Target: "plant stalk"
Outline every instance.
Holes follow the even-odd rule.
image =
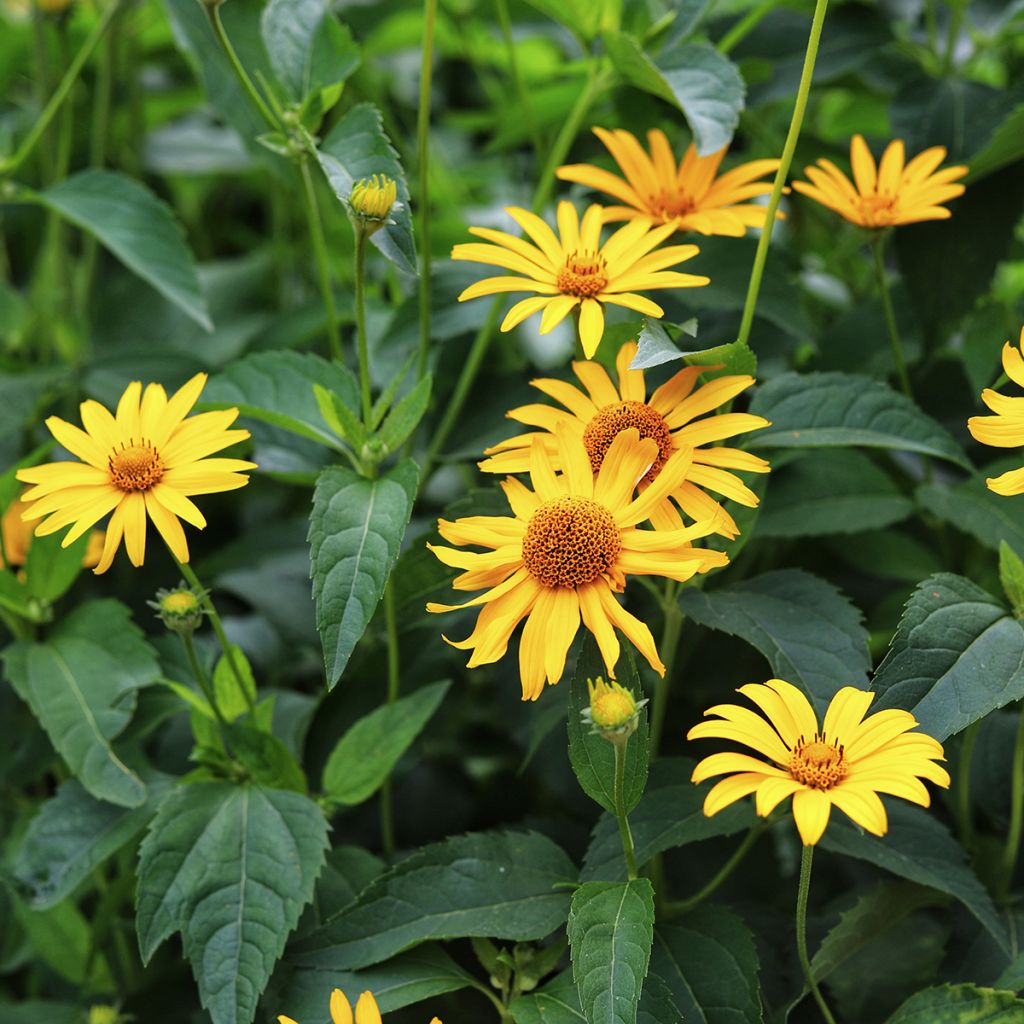
[[[750,828],[742,842],[714,876],[703,887],[690,897],[668,903],[664,909],[669,915],[677,915],[685,913],[702,902],[714,893],[727,879],[745,858],[766,827],[766,823],[760,822]]]
[[[960,753],[956,782],[956,802],[961,844],[968,850],[973,844],[974,834],[970,800],[970,778],[974,750],[981,722],[974,722],[964,732]]]
[[[367,233],[358,222],[355,226],[354,291],[354,309],[356,325],[361,399],[364,425],[369,432],[372,428],[372,404],[367,335],[366,330],[364,285]]]
[[[882,302],[886,325],[898,374],[903,392],[909,398],[913,398],[912,391],[890,294],[885,270],[884,251],[886,236],[884,232],[877,232],[872,243],[877,283]]]
[[[798,956],[807,984],[815,999],[827,1024],[837,1024],[814,978],[807,950],[806,927],[806,916],[814,849],[814,845],[805,845],[802,849],[801,865],[796,912],[796,933]]]
[[[627,867],[628,880],[635,880],[638,875],[635,851],[625,804],[625,760],[629,737],[623,740],[614,742],[614,797],[617,821]]]
[[[241,62],[226,32],[220,15],[219,4],[204,3],[211,27],[218,42],[227,57],[238,80],[265,121],[272,130],[279,130],[281,126],[277,118],[258,91]]]
[[[329,255],[316,197],[314,181],[310,170],[308,157],[304,154],[299,162],[303,185],[304,207],[306,214],[308,227],[313,244],[321,294],[327,320],[327,330],[331,359],[341,363],[343,356],[341,342],[333,293],[331,288]]]
[[[1011,889],[1020,849],[1022,826],[1024,822],[1024,704],[1022,704],[1014,747],[1011,774],[1011,797],[1010,820],[1003,857],[1002,876],[999,895],[1004,902]]]
[[[425,376],[429,351],[431,318],[431,263],[429,181],[429,138],[434,38],[437,6],[437,0],[424,0],[424,32],[422,44],[417,129],[417,155],[418,159],[420,224],[419,228],[421,253],[419,291],[419,348],[417,362],[417,381]]]

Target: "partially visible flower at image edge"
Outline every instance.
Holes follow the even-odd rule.
[[[79,407],[84,430],[53,415],[45,423],[57,441],[81,461],[60,461],[18,470],[17,479],[32,485],[21,497],[27,506],[21,517],[29,521],[41,519],[34,532],[39,537],[70,527],[61,544],[67,546],[110,512],[101,557],[93,572],[106,573],[123,538],[130,562],[137,567],[144,563],[147,515],[179,562],[189,561],[187,542],[179,518],[201,529],[207,522],[189,496],[232,490],[249,482],[245,472],[257,468],[255,463],[233,458],[207,458],[212,454],[250,437],[248,430],[228,429],[239,414],[237,408],[189,415],[208,377],[200,372],[168,398],[161,384],[130,383],[121,397],[114,416],[97,401],[87,400]]]
[[[17,499],[8,506],[0,520],[0,527],[3,542],[0,548],[0,568],[18,569],[24,566],[27,559],[33,536],[33,527],[23,520],[22,515],[28,506],[21,499]],[[93,531],[89,537],[82,562],[82,568],[93,568],[99,561],[102,553],[103,535],[102,531]]]
[[[359,997],[354,1012],[347,998],[341,990],[336,988],[332,991],[329,1002],[329,1007],[332,1024],[382,1024],[382,1018],[376,999],[370,991],[364,991]],[[280,1014],[277,1019],[280,1024],[298,1024],[292,1018]],[[431,1019],[430,1024],[443,1024],[436,1016]]]
[[[591,204],[580,221],[573,203],[561,201],[557,210],[558,236],[541,217],[517,206],[505,208],[531,240],[494,229],[471,226],[470,233],[494,244],[464,243],[453,246],[452,259],[495,265],[518,274],[485,278],[465,288],[458,298],[459,302],[486,295],[521,291],[540,293],[512,305],[501,324],[501,331],[509,331],[533,314],[543,310],[539,333],[546,334],[579,305],[579,338],[588,359],[597,351],[604,332],[604,304],[617,305],[657,318],[664,316],[663,308],[636,292],[640,290],[704,286],[710,278],[667,270],[697,255],[699,249],[691,244],[656,248],[675,231],[671,224],[652,227],[649,220],[634,220],[617,231],[602,244],[600,238],[603,216],[602,206]]]
[[[954,182],[968,173],[967,166],[950,166],[937,170],[946,156],[946,148],[938,146],[925,150],[906,163],[904,143],[900,140],[890,142],[877,165],[863,137],[858,134],[851,141],[852,181],[828,159],[819,159],[816,167],[805,167],[805,173],[812,183],[794,181],[792,188],[836,212],[849,221],[866,228],[879,228],[949,218],[952,214],[943,204],[963,194],[965,186]]]
[[[649,155],[632,133],[621,129],[611,131],[595,126],[593,131],[609,151],[623,173],[624,178],[591,164],[564,165],[556,171],[558,179],[585,185],[607,194],[625,205],[606,207],[602,213],[605,223],[646,217],[656,223],[670,224],[680,231],[691,230],[706,235],[743,237],[748,227],[764,227],[766,207],[746,201],[770,193],[773,183],[757,179],[778,169],[779,159],[763,159],[747,162],[716,176],[729,145],[707,156],[698,156],[695,144],[691,143],[678,163],[666,136],[659,128],[648,131]]]
[[[727,563],[727,555],[711,549],[693,547],[691,541],[715,531],[714,519],[680,530],[638,530],[652,510],[689,470],[691,451],[674,452],[652,485],[634,499],[636,483],[658,455],[657,444],[631,428],[616,435],[596,476],[582,442],[568,428],[557,428],[559,476],[539,438],[532,443],[530,473],[533,490],[511,476],[500,483],[512,508],[513,516],[474,516],[454,521],[438,520],[439,533],[449,543],[489,548],[483,554],[427,545],[443,563],[465,571],[451,584],[457,590],[489,590],[462,605],[427,604],[429,612],[446,612],[483,605],[471,635],[462,641],[445,640],[456,648],[472,650],[468,668],[493,663],[503,657],[513,632],[525,617],[519,652],[523,700],[537,700],[546,682],[554,686],[563,674],[568,650],[581,624],[594,635],[611,677],[621,649],[614,629],[619,628],[661,676],[665,671],[648,626],[618,604],[613,593],[624,591],[627,574],[659,576],[681,581]]]
[[[968,430],[976,441],[989,446],[1003,448],[1019,448],[1024,446],[1024,397],[1012,397],[1003,395],[993,389],[985,388],[981,394],[982,401],[995,414],[988,416],[975,416],[968,419]],[[1017,347],[1007,340],[1002,351],[1002,366],[1010,381],[1024,388],[1024,328],[1022,328]],[[1012,496],[1024,492],[1024,467],[985,480],[989,490],[1004,496]]]
[[[765,818],[781,801],[793,795],[792,813],[804,845],[816,845],[827,826],[833,805],[867,831],[878,836],[886,834],[889,819],[878,793],[896,796],[927,807],[931,798],[922,778],[946,789],[950,784],[949,773],[936,762],[945,759],[942,744],[924,733],[910,732],[919,724],[908,711],[888,709],[863,717],[876,694],[851,687],[841,688],[832,699],[820,727],[812,705],[796,686],[776,678],[765,684],[748,684],[738,689],[763,712],[764,717],[745,707],[724,703],[708,709],[704,715],[718,717],[696,724],[687,735],[687,739],[714,738],[742,743],[773,763],[743,753],[723,752],[705,757],[693,770],[692,781],[698,784],[716,776],[728,775],[709,790],[704,803],[704,815],[712,816],[746,795],[755,794],[755,813]]]

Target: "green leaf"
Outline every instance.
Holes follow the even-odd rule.
[[[897,800],[888,804],[889,832],[882,838],[864,832],[837,813],[831,820],[821,842],[826,849],[867,861],[898,876],[947,894],[960,901],[986,929],[1006,953],[1010,950],[1005,928],[988,894],[968,865],[965,852],[933,812]]]
[[[1021,951],[1002,972],[996,980],[995,985],[997,989],[1019,993],[1024,989],[1024,951]]]
[[[84,535],[67,547],[62,547],[61,537],[53,534],[42,537],[33,537],[27,553],[24,569],[28,595],[42,601],[52,602],[61,597],[74,583],[82,569],[82,564],[90,539],[88,530]]]
[[[735,341],[687,354],[686,361],[689,366],[709,366],[709,372],[703,375],[702,379],[707,380],[726,374],[734,374],[755,376],[757,371],[757,356],[748,345],[739,341]]]
[[[137,807],[146,799],[146,789],[141,779],[117,755],[110,744],[128,724],[134,710],[137,689],[155,682],[160,674],[153,652],[131,620],[131,611],[117,601],[107,599],[82,604],[51,632],[46,642],[19,641],[3,652],[7,675],[21,698],[26,702],[73,773],[93,796],[122,806]]]
[[[305,794],[308,788],[305,776],[294,756],[283,742],[268,732],[238,723],[227,726],[227,734],[232,756],[246,768],[253,782],[275,789],[290,790]]]
[[[46,1001],[27,1000],[14,1004],[0,1004],[0,1024],[37,1024],[41,1021],[46,1021],[46,1024],[82,1024],[82,1008],[75,1004],[69,1004]]]
[[[330,391],[318,384],[314,384],[313,389],[318,408],[323,419],[337,436],[350,444],[357,451],[361,450],[367,439],[367,431],[361,420],[341,399],[335,392]]]
[[[587,39],[593,39],[598,32],[604,19],[606,10],[613,10],[618,0],[528,0],[529,4],[555,21],[569,29],[572,33],[581,35]]]
[[[773,674],[803,689],[821,716],[833,695],[843,686],[866,686],[871,660],[861,613],[841,592],[826,581],[800,570],[778,570],[707,592],[690,587],[680,597],[680,608],[697,623],[744,639],[758,649],[769,662]]]
[[[305,904],[310,901],[327,845],[327,825],[318,807],[303,795],[255,786],[213,782],[180,787],[164,800],[141,848],[137,897],[137,925],[143,961],[148,962],[158,947],[175,931],[181,931],[185,954],[192,963],[203,1007],[208,1009],[215,1024],[249,1024],[255,1015],[258,999]]]
[[[318,628],[323,646],[328,687],[332,689],[340,677],[355,646],[365,630],[381,598],[411,514],[418,481],[418,467],[409,458],[371,481],[337,465],[325,468],[317,478],[309,530],[313,586]]]
[[[914,452],[948,460],[966,468],[969,464],[959,446],[943,427],[922,412],[912,401],[881,382],[865,376],[832,372],[804,374],[784,373],[758,388],[749,411],[769,419],[772,425],[757,432],[751,444],[756,448],[783,447],[811,448],[845,446],[881,447]]]
[[[235,362],[208,382],[200,406],[206,409],[238,407],[242,416],[276,426],[336,449],[338,439],[321,414],[313,389],[317,383],[332,392],[350,409],[358,405],[358,386],[350,371],[340,364],[309,353],[302,354],[289,351],[271,351],[252,354]]]
[[[38,194],[38,198],[45,206],[94,236],[133,272],[146,281],[208,331],[213,330],[205,299],[201,292],[194,259],[185,241],[183,229],[171,209],[138,181],[113,171],[94,169],[81,172]]]
[[[999,555],[999,569],[1000,581],[1005,595],[1017,620],[1024,618],[1024,562],[1004,539],[1000,542]]]
[[[377,963],[427,940],[478,936],[524,941],[542,939],[566,922],[570,898],[564,887],[575,882],[576,869],[563,851],[547,838],[532,832],[504,832],[500,833],[469,833],[423,848],[403,860],[365,889],[355,904],[296,945],[292,961],[302,966],[321,966],[339,970],[355,969]]]
[[[649,961],[653,937],[654,911],[653,887],[648,879],[636,879],[622,883],[590,882],[581,885],[573,894],[567,930],[571,949],[573,970],[583,1008],[588,1024],[635,1024],[638,1005]]]
[[[903,1003],[889,1019],[887,1024],[1018,1024],[1024,1017],[1024,1000],[1019,999],[1012,993],[977,987],[971,984],[947,985],[921,990]]]
[[[583,710],[589,708],[589,693],[586,681],[607,675],[596,641],[588,634],[584,640],[570,687],[567,723],[570,761],[580,785],[587,794],[609,812],[615,812],[614,787],[614,746],[595,732],[581,718]],[[643,794],[648,768],[648,728],[645,710],[641,708],[637,731],[630,737],[626,752],[624,796],[627,813],[635,807]],[[617,681],[640,699],[643,692],[632,655],[628,651]]]
[[[731,835],[749,828],[756,822],[752,801],[740,801],[711,817],[704,816],[702,808],[705,796],[715,782],[709,781],[697,786],[690,781],[695,761],[689,758],[660,758],[652,764],[647,789],[629,818],[638,863],[644,864],[660,852],[715,837]],[[622,880],[627,876],[616,819],[612,814],[605,814],[598,822],[584,860],[581,879]]]
[[[1017,503],[989,490],[982,476],[976,475],[954,487],[947,487],[936,484],[924,484],[917,489],[916,496],[919,507],[937,516],[957,529],[972,536],[988,548],[996,551],[1004,540],[1017,549],[1024,550],[1024,510]]]
[[[421,420],[428,407],[431,394],[432,378],[428,373],[390,410],[380,428],[379,437],[388,452],[394,452],[406,441]]]
[[[66,901],[44,910],[32,910],[16,899],[14,905],[15,917],[23,929],[34,954],[56,973],[86,991],[114,991],[114,985],[106,958],[102,955],[91,956],[93,928],[73,902]]]
[[[914,512],[914,502],[902,493],[893,480],[866,455],[854,449],[834,451],[811,451],[773,472],[769,481],[767,494],[756,525],[756,535],[768,537],[792,537],[850,533],[885,527],[905,519]]]
[[[684,359],[688,353],[679,348],[666,331],[666,326],[676,327],[682,333],[696,339],[698,325],[696,319],[692,319],[681,325],[665,325],[663,321],[648,318],[644,320],[642,328],[637,339],[637,351],[630,365],[630,369],[648,369],[671,361]]]
[[[255,680],[249,661],[241,647],[235,644],[230,644],[231,658],[224,654],[219,657],[213,670],[213,683],[215,699],[219,709],[228,722],[233,722],[248,711],[251,703],[255,703],[257,692]],[[236,667],[242,680],[241,686],[235,674]]]
[[[20,580],[11,570],[4,568],[0,570],[0,608],[4,608],[25,619],[34,619],[33,609],[30,603],[27,585]]]
[[[570,970],[566,970],[544,986],[524,995],[517,996],[509,1006],[515,1024],[577,1024],[587,1021],[580,1007],[578,991]]]
[[[1024,697],[1024,628],[999,602],[969,580],[949,573],[938,573],[921,582],[908,601],[889,650],[873,679],[872,688],[880,694],[876,709],[899,708],[912,712],[923,731],[942,741],[996,709]]]
[[[445,696],[450,683],[443,681],[423,687],[412,694],[395,702],[381,706],[355,723],[338,742],[331,754],[324,769],[323,788],[325,795],[336,803],[355,805],[368,799],[387,779],[395,765],[429,721]]]
[[[969,185],[997,170],[1024,158],[1024,102],[1013,109],[990,137],[986,145],[971,157],[969,174],[965,180]]]
[[[370,240],[385,257],[406,273],[417,274],[417,264],[410,211],[410,199],[404,173],[395,151],[383,128],[380,112],[373,104],[363,103],[352,108],[335,125],[320,145],[318,153],[320,164],[338,199],[346,206],[355,181],[381,173],[395,180],[397,187],[397,202],[388,224],[371,235]]]

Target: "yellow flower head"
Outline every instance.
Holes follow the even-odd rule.
[[[675,231],[671,224],[652,228],[648,220],[635,220],[615,232],[602,246],[600,238],[604,210],[596,204],[589,207],[580,221],[573,205],[563,200],[557,210],[558,236],[541,217],[515,206],[505,210],[523,229],[532,241],[494,229],[471,227],[469,232],[494,244],[470,243],[455,245],[451,258],[495,265],[524,276],[487,277],[466,288],[459,296],[459,302],[484,295],[511,292],[534,292],[538,295],[516,302],[506,314],[500,330],[509,331],[535,312],[543,311],[539,333],[549,333],[569,312],[579,307],[579,336],[588,359],[596,352],[604,331],[604,304],[619,305],[658,319],[665,314],[662,308],[635,290],[693,287],[709,284],[709,278],[666,270],[697,255],[698,247],[689,245],[655,248]]]
[[[950,776],[936,761],[945,760],[942,745],[927,734],[910,732],[919,723],[904,710],[885,710],[863,718],[875,694],[844,686],[832,699],[820,728],[814,711],[804,694],[789,682],[773,679],[764,684],[748,684],[738,689],[763,711],[765,718],[742,706],[723,704],[708,709],[704,714],[719,716],[692,727],[686,738],[719,738],[741,743],[774,762],[770,764],[747,754],[728,752],[706,756],[695,768],[691,780],[697,784],[715,776],[728,775],[708,792],[703,813],[710,817],[739,799],[756,793],[756,814],[766,817],[784,798],[793,795],[793,815],[804,845],[815,845],[825,830],[833,804],[867,831],[880,836],[887,831],[887,815],[878,793],[893,795],[927,807],[931,800],[922,778],[948,788]]]
[[[628,369],[638,349],[633,341],[622,346],[616,358],[618,387],[599,363],[588,361],[573,362],[573,370],[586,391],[555,379],[537,379],[531,385],[563,405],[565,410],[536,403],[512,409],[507,416],[541,431],[517,435],[484,451],[490,457],[478,464],[486,472],[517,473],[529,470],[531,444],[538,438],[551,458],[557,460],[556,429],[561,423],[581,437],[595,471],[599,470],[616,434],[630,426],[658,444],[658,455],[640,483],[642,489],[652,484],[675,451],[692,448],[692,463],[686,474],[651,512],[651,521],[661,529],[678,529],[684,525],[675,506],[695,521],[715,519],[715,532],[732,539],[739,531],[734,521],[708,490],[753,508],[759,498],[735,475],[734,470],[763,473],[770,469],[767,461],[749,453],[715,444],[721,440],[770,425],[767,419],[747,413],[708,414],[754,383],[752,376],[722,376],[694,390],[699,374],[716,367],[687,367],[647,396],[644,371]]]
[[[397,199],[397,186],[395,180],[383,175],[375,175],[368,179],[362,179],[354,184],[350,195],[349,204],[354,215],[361,219],[385,223]]]
[[[25,564],[33,535],[32,527],[21,518],[28,506],[19,498],[10,504],[0,519],[0,530],[3,542],[0,548],[0,569],[5,567],[16,569]],[[97,564],[102,553],[103,535],[100,531],[93,531],[90,535],[82,563],[83,568],[91,568]]]
[[[746,201],[771,192],[772,183],[758,179],[778,169],[778,159],[761,159],[742,164],[716,177],[729,146],[707,156],[698,156],[695,145],[691,144],[678,164],[667,138],[660,129],[647,132],[650,153],[646,152],[633,134],[624,130],[609,131],[596,126],[593,131],[607,148],[624,175],[623,179],[606,170],[588,164],[566,165],[555,172],[561,180],[579,183],[610,195],[624,205],[609,207],[603,213],[605,222],[642,218],[707,235],[742,237],[748,227],[763,227],[766,214],[765,207]]]
[[[828,159],[819,159],[816,167],[805,167],[805,173],[812,183],[793,182],[794,189],[835,211],[852,223],[868,228],[880,228],[923,221],[949,218],[952,214],[942,204],[962,194],[966,188],[955,181],[968,173],[966,166],[952,166],[936,170],[946,155],[945,147],[931,147],[905,163],[904,143],[900,140],[891,141],[877,166],[864,138],[858,134],[853,137],[851,147],[852,182]]]
[[[1024,446],[1024,398],[1003,396],[995,390],[986,388],[981,393],[982,402],[995,414],[988,416],[975,416],[968,419],[967,428],[976,441],[993,447],[1014,448]],[[1017,348],[1007,340],[1002,350],[1002,363],[1004,371],[1013,383],[1024,388],[1024,328],[1022,328]],[[989,489],[1000,495],[1011,496],[1024,492],[1024,467],[986,480]]]
[[[354,1014],[348,999],[340,989],[334,989],[331,994],[329,1006],[332,1024],[359,1024],[382,1024],[382,1018],[374,996],[370,991],[364,991],[358,999]],[[278,1015],[278,1024],[297,1024],[293,1019],[284,1015]],[[434,1017],[429,1024],[442,1024],[438,1018]]]
[[[660,576],[682,581],[729,561],[722,552],[692,547],[691,540],[713,532],[713,521],[678,530],[643,530],[636,528],[689,470],[691,451],[674,452],[653,484],[634,499],[635,486],[659,454],[657,444],[634,429],[624,430],[613,440],[596,477],[585,448],[570,427],[556,429],[556,458],[549,456],[540,438],[530,447],[530,474],[533,491],[511,476],[502,482],[513,516],[479,516],[438,523],[441,536],[452,544],[487,548],[484,554],[431,545],[431,549],[443,563],[465,571],[452,582],[457,590],[491,589],[462,605],[427,604],[428,612],[442,612],[483,605],[475,627],[468,639],[449,644],[472,652],[467,667],[492,663],[504,656],[511,634],[525,617],[519,653],[523,699],[536,700],[547,682],[555,685],[563,674],[568,649],[581,623],[594,634],[609,675],[613,675],[620,650],[614,627],[621,630],[660,675],[665,673],[648,627],[620,606],[613,593],[624,589],[627,574]]]
[[[60,444],[81,461],[61,461],[19,470],[16,478],[33,485],[21,498],[29,505],[22,515],[23,520],[44,520],[34,529],[37,536],[47,535],[70,526],[62,542],[65,547],[111,512],[100,559],[93,572],[106,573],[123,538],[132,565],[141,566],[145,557],[147,515],[178,561],[187,562],[190,556],[180,518],[201,529],[207,522],[188,496],[236,489],[248,483],[245,471],[257,468],[254,463],[232,458],[206,458],[250,436],[248,430],[228,429],[238,415],[237,408],[188,416],[208,376],[200,372],[169,398],[160,384],[130,383],[120,399],[115,416],[93,399],[80,404],[83,430],[53,415],[46,421],[47,427]]]

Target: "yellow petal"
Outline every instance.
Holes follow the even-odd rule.
[[[816,845],[824,831],[829,819],[831,802],[824,792],[804,788],[793,794],[793,812],[797,827],[804,846]]]

